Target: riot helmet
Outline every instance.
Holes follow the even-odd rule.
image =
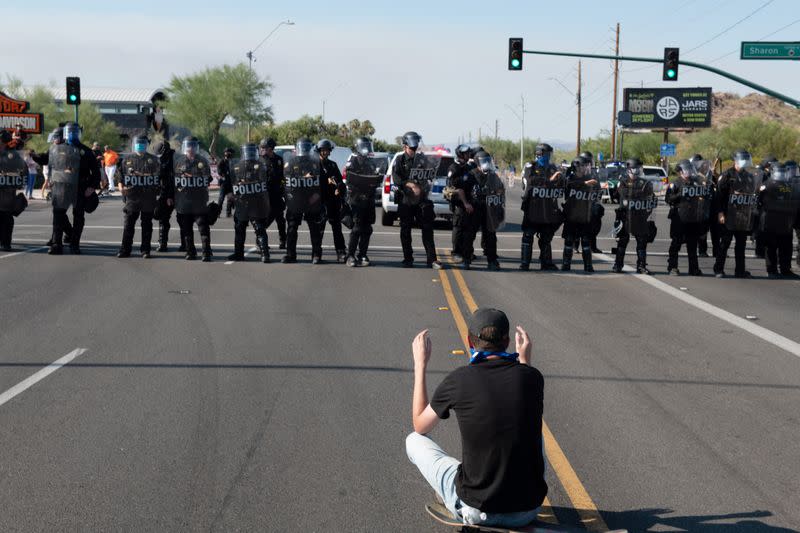
[[[594,157],[592,153],[588,151],[585,151],[580,154],[580,158],[581,157],[587,160],[590,165],[593,165],[594,161]]]
[[[402,142],[403,146],[407,146],[414,151],[418,149],[422,139],[420,135],[413,131],[409,131],[404,134],[402,138]]]
[[[589,170],[588,168],[591,164],[591,159],[583,156],[580,156],[573,159],[571,163],[571,168],[575,175],[579,177],[583,177],[587,174]]]
[[[296,142],[295,149],[297,156],[309,156],[314,148],[314,144],[309,138],[303,137]]]
[[[702,176],[708,176],[710,172],[710,162],[702,158],[694,161],[691,160],[694,167],[696,173]]]
[[[778,159],[773,156],[769,155],[762,160],[759,166],[764,170],[768,170],[774,165],[772,164],[778,163]]]
[[[374,152],[373,142],[367,137],[363,136],[356,139],[354,146],[355,152],[363,156],[368,156],[369,154]]]
[[[455,150],[456,157],[460,160],[465,161],[469,160],[472,155],[472,149],[468,145],[464,144],[459,144]]]
[[[140,154],[144,154],[147,150],[149,143],[149,139],[144,135],[138,135],[134,137],[132,144],[132,149],[134,153]]]
[[[254,161],[258,160],[258,148],[255,143],[245,143],[241,147],[242,160],[247,161]]]
[[[687,179],[695,173],[696,169],[695,165],[689,160],[685,159],[677,163],[676,170],[679,174],[683,178]]]
[[[800,176],[798,173],[798,165],[796,161],[792,160],[788,160],[784,162],[784,167],[789,175],[793,178]]]
[[[782,165],[776,161],[777,162],[772,163],[770,177],[770,179],[776,182],[785,182],[790,181],[793,177],[791,174],[791,169],[787,169],[785,165]]]
[[[546,166],[549,164],[553,149],[549,144],[541,143],[536,146],[535,150],[536,162],[539,166]]]
[[[692,156],[689,159],[690,162],[695,163],[704,159],[702,155],[698,153],[697,153]]]
[[[76,145],[80,143],[81,139],[81,128],[78,123],[73,122],[69,122],[65,124],[63,129],[64,133],[64,138],[67,144]]]
[[[737,150],[733,156],[734,163],[738,170],[743,170],[752,167],[752,156],[748,151],[744,150]]]
[[[63,129],[60,127],[56,127],[48,136],[48,143],[54,143],[59,144],[63,143]]]
[[[642,177],[643,175],[643,165],[642,161],[638,158],[631,158],[626,161],[626,168],[629,175],[635,178]]]
[[[199,148],[199,141],[196,137],[192,136],[188,136],[183,139],[181,149],[182,154],[191,158],[198,154]]]
[[[485,173],[494,170],[494,164],[493,159],[491,155],[484,151],[478,151],[474,156],[475,161],[481,171]]]

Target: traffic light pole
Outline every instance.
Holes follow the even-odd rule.
[[[74,120],[77,125],[79,122],[79,106],[80,105],[76,104],[74,106]]]
[[[800,101],[772,90],[768,88],[725,71],[706,65],[690,61],[679,60],[679,64],[708,71],[732,80],[796,107],[800,109]],[[664,62],[663,58],[651,58],[624,56],[580,53],[558,52],[534,50],[523,50],[523,54],[528,54],[558,56],[599,59],[607,59],[619,61],[624,61],[647,62],[661,64]]]

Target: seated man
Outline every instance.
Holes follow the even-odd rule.
[[[415,376],[412,411],[414,432],[405,439],[407,454],[442,500],[455,519],[471,525],[480,524],[518,528],[535,520],[548,489],[544,479],[544,463],[542,441],[543,375],[530,365],[531,342],[526,332],[519,326],[516,332],[516,353],[506,353],[509,342],[509,323],[505,314],[497,309],[480,308],[468,319],[469,339],[472,353],[469,364],[455,370],[445,377],[428,404],[425,371],[432,351],[427,329],[417,335],[413,343]],[[440,419],[448,418],[451,410],[456,411],[462,442],[463,462],[449,456],[425,434],[433,429]]]

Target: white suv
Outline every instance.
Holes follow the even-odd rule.
[[[443,197],[443,190],[446,185],[448,169],[454,161],[454,157],[447,151],[424,151],[423,154],[427,157],[438,161],[436,176],[434,180],[428,197],[433,202],[435,217],[451,222],[452,218],[449,202]],[[398,188],[392,181],[391,172],[396,160],[403,152],[397,152],[392,159],[383,182],[383,188],[381,196],[382,214],[382,225],[392,226],[397,217],[398,207],[394,200],[394,191]]]

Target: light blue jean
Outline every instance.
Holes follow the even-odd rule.
[[[427,436],[412,432],[406,439],[406,452],[410,460],[420,471],[425,479],[442,499],[445,505],[455,519],[466,524],[475,525],[481,524],[489,526],[508,527],[519,527],[529,524],[537,518],[539,508],[528,511],[505,513],[484,513],[463,503],[456,492],[455,480],[459,461],[445,453],[440,446]]]

